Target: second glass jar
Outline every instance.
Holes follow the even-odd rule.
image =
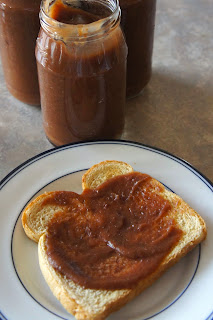
[[[39,20],[40,0],[0,0],[0,47],[2,64],[5,79],[8,89],[12,95],[21,101],[33,105],[40,105],[40,98],[35,55],[35,50],[36,40],[39,32],[40,26]]]
[[[123,30],[125,35],[128,48],[127,67],[127,97],[131,97],[139,94],[148,83],[151,77],[152,69],[152,56],[153,50],[154,30],[155,24],[156,4],[156,0],[120,0],[121,14],[121,26]]]
[[[54,1],[44,0],[42,4],[40,16],[41,22],[41,30],[37,41],[36,52],[44,129],[48,139],[56,146],[73,142],[85,140],[119,138],[122,133],[124,125],[125,99],[126,93],[126,67],[127,47],[120,26],[120,10],[117,0],[106,1],[96,0],[71,0],[67,1],[58,0]]]

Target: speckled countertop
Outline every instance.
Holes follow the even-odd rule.
[[[212,35],[213,25],[213,9],[212,0],[181,0],[177,1],[163,0],[158,0],[153,61],[153,75],[149,84],[140,96],[127,101],[127,111],[125,131],[122,138],[139,142],[163,149],[189,162],[213,182],[213,39]],[[41,111],[39,107],[28,106],[14,99],[8,92],[5,85],[1,65],[0,66],[0,179],[24,161],[41,152],[53,148],[45,137],[42,127]]]

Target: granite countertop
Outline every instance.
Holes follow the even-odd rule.
[[[213,53],[213,39],[212,35],[213,25],[213,11],[212,0],[181,0],[177,1],[163,0],[158,0],[156,22],[153,62],[153,74],[150,82],[141,95],[127,101],[127,112],[125,129],[122,139],[130,140],[139,142],[163,149],[187,161],[213,182]],[[47,140],[43,131],[40,107],[33,107],[19,102],[8,93],[4,80],[1,65],[0,67],[0,179],[24,161],[39,153],[53,147]]]

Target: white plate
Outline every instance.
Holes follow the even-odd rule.
[[[39,194],[47,191],[60,189],[81,192],[81,177],[84,171],[94,164],[104,160],[122,160],[128,162],[134,169],[151,175],[161,181],[165,186],[181,196],[205,219],[208,230],[208,236],[205,242],[196,248],[165,274],[152,286],[135,299],[120,310],[109,317],[110,320],[132,320],[153,319],[158,320],[162,319],[177,320],[184,319],[203,320],[212,319],[213,315],[213,187],[210,182],[186,162],[158,149],[127,141],[100,141],[74,144],[47,151],[27,161],[10,173],[1,183],[0,204],[1,202],[0,219],[0,318],[10,320],[54,320],[63,319],[70,320],[75,318],[67,313],[51,293],[42,276],[38,266],[37,245],[26,237],[21,226],[21,213],[26,204]]]

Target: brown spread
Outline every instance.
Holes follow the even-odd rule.
[[[118,22],[107,30],[103,29],[108,25],[101,23],[104,17],[108,17],[110,10],[100,2],[94,2],[93,8],[75,8],[65,5],[60,1],[55,1],[47,14],[54,19],[54,25],[53,31],[45,29],[46,23],[41,30],[37,42],[36,53],[38,69],[44,130],[47,136],[54,145],[58,145],[85,140],[120,138],[124,125],[124,116],[126,81],[126,64],[127,50],[124,38]],[[82,0],[81,4],[86,6],[89,2]],[[79,37],[72,38],[73,33],[77,32]],[[66,23],[61,27],[55,23]],[[91,32],[96,32],[91,39]]]
[[[135,172],[125,175],[118,176],[107,181],[94,190],[85,189],[81,195],[71,192],[57,192],[50,198],[46,200],[45,205],[60,205],[65,211],[56,213],[49,224],[46,242],[48,259],[51,265],[63,275],[84,287],[98,289],[113,289],[130,288],[135,285],[138,281],[154,272],[163,259],[180,239],[182,231],[178,229],[174,220],[169,218],[170,204],[161,194],[161,187],[157,187],[153,193],[152,180],[147,174]]]
[[[0,47],[2,63],[5,79],[8,89],[14,97],[28,104],[36,105],[40,105],[40,99],[35,52],[36,40],[40,29],[39,16],[39,12],[41,0],[0,0]]]

